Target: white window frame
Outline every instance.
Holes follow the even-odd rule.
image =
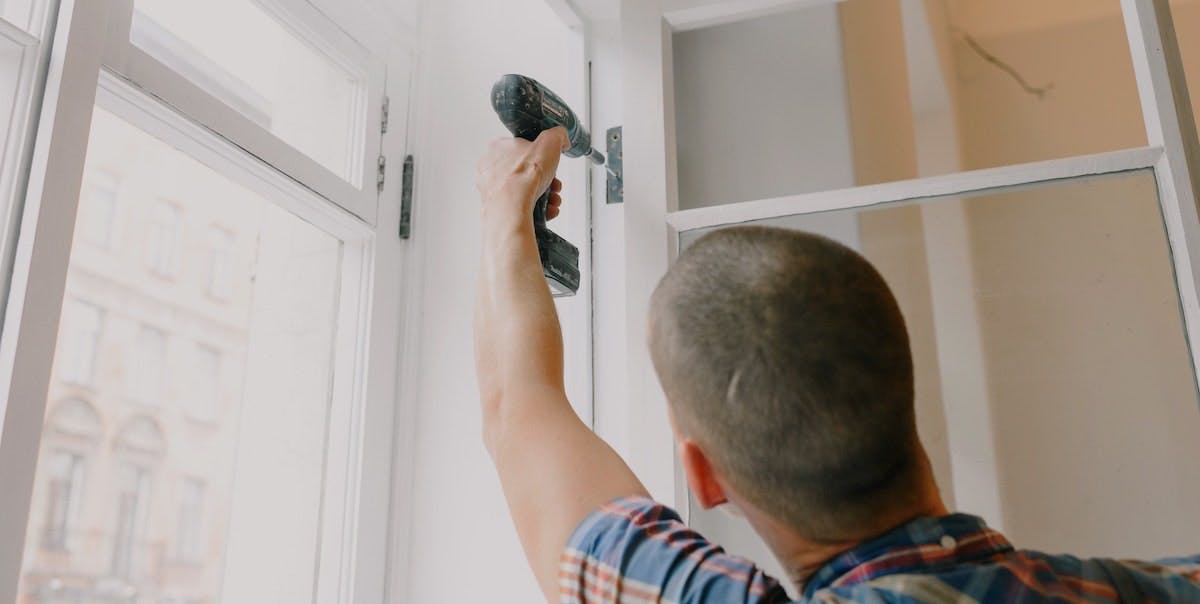
[[[678,204],[674,128],[672,30],[713,22],[730,22],[761,15],[762,11],[813,4],[811,0],[748,0],[725,2],[710,0],[620,0],[620,54],[623,58],[621,105],[625,136],[625,197],[623,223],[624,242],[625,374],[628,393],[622,400],[604,401],[614,415],[627,419],[610,437],[624,444],[631,465],[656,498],[674,504],[686,517],[689,499],[686,484],[676,464],[665,401],[645,347],[650,294],[677,254],[679,233],[777,217],[891,204],[934,197],[958,197],[995,188],[1020,187],[1070,178],[1152,169],[1157,182],[1195,374],[1200,374],[1200,228],[1196,205],[1200,182],[1200,152],[1168,0],[1121,0],[1148,140],[1145,148],[877,185],[679,211]]]
[[[251,154],[262,159],[373,226],[377,219],[377,151],[380,147],[381,134],[376,128],[369,128],[355,153],[362,168],[359,186],[353,185],[331,170],[258,125],[251,119],[225,105],[207,90],[176,72],[129,41],[134,11],[134,0],[105,0],[112,3],[113,11],[104,62],[107,68],[153,96],[198,121]],[[289,29],[299,34],[339,67],[362,81],[366,89],[366,97],[361,105],[362,114],[354,116],[369,123],[382,113],[385,81],[384,62],[304,0],[254,0]]]
[[[53,41],[53,28],[57,12],[57,0],[43,0],[29,20],[29,31],[0,17],[0,35],[24,47],[13,114],[9,116],[7,148],[0,150],[5,161],[0,166],[0,260],[0,299],[5,299],[9,290],[17,234],[23,210],[22,200],[28,183],[28,172],[32,158],[37,119],[46,83],[45,73],[48,67]]]
[[[274,3],[290,17],[288,25],[330,45],[320,48],[363,68],[368,88],[363,189],[355,187],[128,44],[132,0],[60,0],[45,97],[14,257],[12,283],[0,349],[0,509],[0,601],[15,600],[56,339],[93,109],[101,106],[343,241],[334,367],[329,412],[320,540],[322,561],[314,603],[384,602],[387,594],[393,535],[405,530],[404,517],[392,518],[392,496],[408,487],[407,460],[412,413],[415,338],[400,336],[416,329],[420,315],[409,288],[418,281],[419,246],[406,245],[397,236],[402,159],[408,144],[408,113],[416,40],[397,41],[396,16],[357,15],[336,24],[304,0],[278,0]],[[385,84],[392,101],[388,135],[376,133]],[[376,190],[376,156],[388,156],[387,186]],[[385,78],[384,64],[395,77]]]

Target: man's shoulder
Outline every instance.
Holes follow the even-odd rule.
[[[811,600],[817,602],[946,602],[967,599],[975,601],[1049,602],[1200,602],[1200,556],[1151,561],[1094,559],[1024,550],[994,556],[984,560],[965,560],[920,571],[879,576],[863,582],[830,587],[813,593]]]
[[[562,602],[578,603],[598,601],[645,602],[721,602],[780,603],[790,601],[779,583],[766,575],[750,561],[731,555],[687,526],[676,511],[667,506],[643,497],[626,497],[605,504],[585,518],[571,536],[560,562],[560,593]]]

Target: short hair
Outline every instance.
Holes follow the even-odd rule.
[[[887,527],[878,524],[898,507],[916,502],[923,454],[916,433],[911,352],[902,312],[881,275],[860,254],[827,238],[792,230],[761,227],[735,227],[709,233],[684,251],[656,288],[651,305],[650,347],[653,361],[681,432],[697,441],[731,486],[748,501],[810,539],[828,543],[871,537]]]

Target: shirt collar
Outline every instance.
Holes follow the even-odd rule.
[[[875,539],[863,543],[838,555],[814,574],[805,585],[804,594],[808,599],[821,589],[858,584],[886,575],[922,571],[953,566],[964,562],[990,558],[994,555],[1013,551],[1012,545],[999,533],[989,528],[981,518],[964,514],[954,514],[948,516],[918,518]]]

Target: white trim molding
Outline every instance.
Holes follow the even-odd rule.
[[[663,5],[665,18],[675,32],[704,28],[773,15],[796,10],[837,3],[844,0],[664,0]]]
[[[668,225],[679,232],[747,222],[788,215],[810,213],[950,197],[959,197],[975,193],[1038,185],[1046,182],[1154,168],[1165,152],[1159,146],[1138,149],[959,173],[883,184],[736,203],[674,212],[667,216]]]

